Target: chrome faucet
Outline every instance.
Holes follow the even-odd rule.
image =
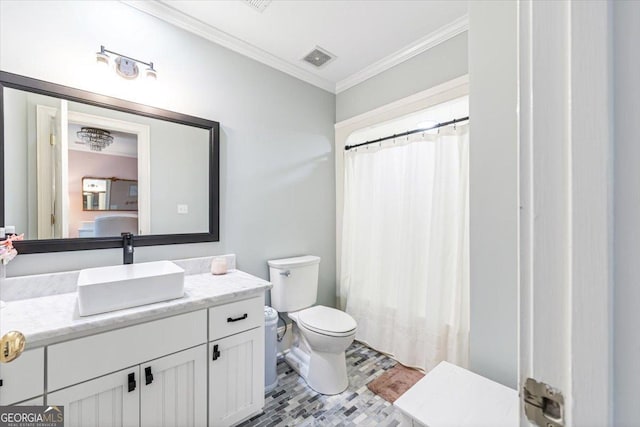
[[[132,233],[127,232],[125,233],[121,233],[123,245],[123,264],[133,264],[134,244],[134,238]]]

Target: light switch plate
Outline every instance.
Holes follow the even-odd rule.
[[[177,207],[177,213],[180,214],[188,214],[188,205],[184,204],[178,204]]]

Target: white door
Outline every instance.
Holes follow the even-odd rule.
[[[141,369],[141,427],[167,427],[176,426],[185,427],[206,426],[207,422],[206,407],[207,403],[206,360],[207,346],[203,345],[142,364]]]
[[[37,132],[36,136],[37,156],[37,187],[38,201],[37,206],[38,226],[37,235],[38,239],[47,239],[68,237],[68,160],[67,101],[59,100],[59,107],[52,107],[37,105],[36,110]]]
[[[228,426],[246,418],[251,415],[260,411],[264,404],[264,328],[257,328],[209,343],[209,367],[210,427],[217,427]]]
[[[139,423],[139,390],[142,385],[138,366],[130,368],[54,392],[47,395],[47,405],[64,406],[65,426],[70,427],[101,427],[105,426],[122,427],[137,427]],[[131,373],[136,384],[129,386],[129,382]]]
[[[567,426],[612,426],[610,371],[611,322],[610,317],[611,270],[609,263],[611,248],[611,198],[612,142],[610,134],[609,55],[610,11],[606,2],[543,2],[524,0],[519,3],[519,114],[520,172],[520,295],[519,376],[521,393],[527,377],[556,388],[543,391],[536,403],[547,407],[546,411],[525,403],[521,412],[521,426],[530,425],[525,414],[546,413],[538,424],[546,427]],[[552,409],[560,393],[564,399],[561,408]]]

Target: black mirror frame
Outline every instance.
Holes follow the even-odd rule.
[[[4,174],[5,168],[4,139],[4,87],[11,88],[119,111],[196,127],[209,130],[209,233],[199,233],[144,235],[136,236],[135,241],[136,246],[143,246],[211,242],[219,241],[219,205],[220,153],[219,122],[212,121],[115,98],[2,71],[0,71],[0,164],[2,168],[0,175],[0,224],[4,224],[5,216],[5,181]],[[99,237],[97,238],[76,238],[15,241],[14,245],[19,254],[24,254],[103,249],[122,247],[122,237]]]

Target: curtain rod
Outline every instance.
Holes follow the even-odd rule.
[[[427,131],[439,128],[456,124],[460,122],[467,121],[469,120],[469,116],[455,119],[445,122],[439,123],[431,127],[411,130],[406,132],[376,139],[352,145],[345,146],[345,151],[362,146],[380,142],[387,140]]]

